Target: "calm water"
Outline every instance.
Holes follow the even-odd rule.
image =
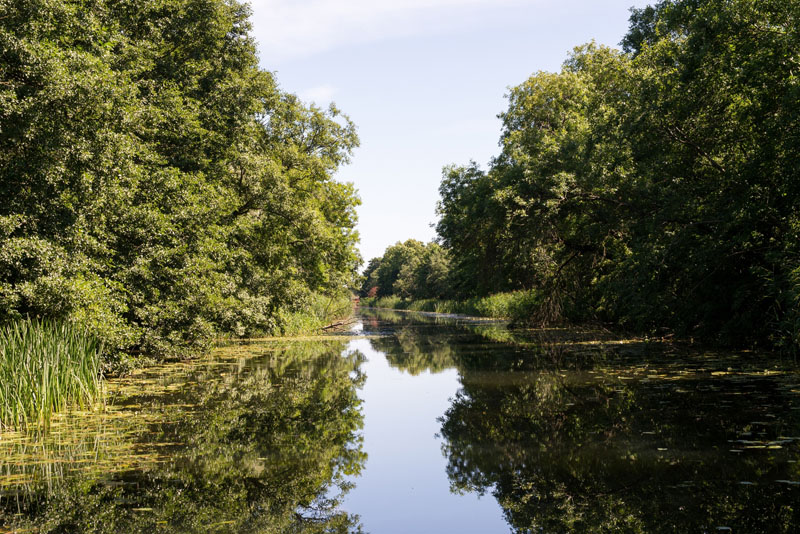
[[[102,410],[59,416],[47,438],[6,433],[0,439],[0,511],[6,531],[47,532],[198,532],[546,533],[587,532],[673,533],[694,532],[774,533],[800,532],[800,377],[796,361],[752,354],[718,354],[666,343],[616,340],[601,333],[572,330],[510,332],[498,323],[364,309],[353,334],[292,341],[253,342],[222,347],[205,360],[159,367],[108,385],[108,403]]]

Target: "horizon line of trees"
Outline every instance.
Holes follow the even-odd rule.
[[[408,299],[448,298],[452,294],[450,280],[451,267],[449,254],[436,241],[426,244],[414,239],[409,239],[404,242],[399,242],[387,248],[382,257],[371,259],[362,276],[361,295],[368,297],[382,297],[395,295]]]
[[[250,7],[235,0],[0,0],[0,230],[0,323],[28,317],[59,318],[87,326],[112,354],[143,352],[160,356],[189,354],[207,346],[212,336],[280,332],[292,314],[305,311],[316,295],[338,295],[354,284],[358,264],[355,206],[360,202],[352,185],[332,179],[359,143],[354,124],[334,106],[324,110],[304,103],[280,88],[272,73],[260,68],[250,24]]]
[[[420,247],[435,247],[442,258],[436,280],[445,290],[416,292],[407,275],[423,264],[410,241],[390,247],[383,257],[371,260],[361,292],[377,287],[376,295],[471,297],[516,290],[531,290],[538,295],[536,317],[556,321],[605,321],[636,331],[670,330],[678,334],[739,347],[755,344],[794,349],[800,345],[800,166],[797,162],[800,126],[800,3],[780,0],[667,0],[633,11],[621,51],[591,43],[576,48],[558,73],[538,72],[509,92],[499,152],[485,171],[474,163],[444,168],[438,205],[437,243]]]

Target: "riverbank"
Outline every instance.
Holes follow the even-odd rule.
[[[361,305],[370,307],[414,311],[457,314],[491,318],[509,319],[515,323],[528,323],[540,307],[540,299],[535,291],[514,291],[461,300],[425,299],[409,300],[396,296],[391,296],[375,298],[361,298]]]
[[[756,532],[794,533],[785,512],[796,500],[799,419],[797,362],[767,354],[716,352],[674,344],[625,339],[572,328],[504,330],[504,321],[470,321],[460,317],[363,309],[357,315],[363,326],[357,335],[231,343],[195,360],[155,365],[107,382],[109,404],[103,411],[67,412],[54,417],[52,432],[40,438],[12,432],[3,436],[7,451],[0,460],[0,523],[8,532],[166,532],[308,531],[307,517],[332,532],[345,523],[350,531],[377,531],[390,522],[411,533],[450,521],[445,531],[462,532],[479,523],[490,533],[508,527],[523,532],[545,523],[560,533],[581,522],[588,530],[666,533],[702,531],[709,524]],[[409,502],[413,512],[398,519],[384,503]],[[580,516],[568,514],[574,501],[580,506]],[[540,487],[547,491],[545,504],[537,497]]]
[[[584,321],[572,322],[559,318],[553,319],[543,298],[535,290],[500,293],[489,296],[460,300],[422,299],[417,300],[405,299],[395,296],[375,298],[361,298],[360,305],[365,307],[388,310],[450,314],[484,318],[508,320],[512,330],[505,330],[501,338],[494,337],[495,341],[510,342],[509,333],[518,330],[534,329],[540,333],[547,333],[546,337],[555,330],[583,331],[597,333],[602,332],[617,339],[638,340],[681,341],[688,344],[696,344],[696,339],[692,337],[676,337],[673,332],[666,329],[655,331],[638,331],[627,329],[620,325],[611,325],[595,321]],[[705,344],[711,348],[717,349],[726,347],[710,343]]]
[[[134,354],[112,351],[88,327],[67,321],[54,321],[35,319],[21,319],[0,326],[0,429],[7,430],[35,431],[48,429],[52,415],[73,408],[85,409],[104,402],[104,378],[128,375],[135,370],[154,366],[161,362],[196,358],[208,353],[208,350],[199,350],[190,355],[183,354],[181,358],[167,358],[146,354]],[[305,309],[281,317],[281,328],[267,329],[259,333],[266,337],[289,339],[327,331],[331,325],[342,324],[353,314],[353,302],[348,294],[335,296],[315,296]],[[210,349],[241,337],[219,337],[211,344]]]

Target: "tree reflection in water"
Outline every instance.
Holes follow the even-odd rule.
[[[800,388],[796,364],[762,356],[707,354],[669,344],[591,342],[528,332],[515,337],[500,327],[438,324],[434,340],[430,320],[420,316],[398,317],[397,336],[372,342],[395,365],[417,374],[427,368],[433,372],[449,367],[458,368],[462,385],[440,422],[452,491],[491,493],[503,508],[507,521],[516,532],[595,532],[667,533],[732,531],[764,534],[797,532],[800,470]]]
[[[550,330],[510,333],[502,324],[415,315],[364,311],[364,323],[372,330],[394,334],[369,341],[396,368],[415,374],[456,368],[461,385],[439,423],[451,490],[493,495],[514,532],[643,533],[724,532],[796,533],[800,471],[800,382],[797,365],[765,356],[707,353],[672,344],[619,341],[591,332]],[[80,457],[93,449],[85,443],[72,452],[64,445],[32,472],[64,473],[14,490],[12,482],[0,480],[4,525],[36,532],[222,532],[360,532],[359,518],[340,509],[341,497],[366,462],[360,435],[363,419],[357,393],[364,381],[361,353],[346,351],[347,338],[323,342],[267,343],[219,352],[209,364],[192,363],[184,375],[132,382],[148,386],[126,397],[120,416],[107,424],[120,425],[117,440],[133,449],[132,456],[150,458],[111,469],[102,462],[103,470],[84,468]],[[114,459],[117,444],[101,452]]]
[[[364,356],[356,352],[345,354],[345,341],[327,342],[296,342],[262,357],[233,360],[230,365],[198,367],[171,398],[144,392],[126,401],[145,410],[168,410],[177,402],[191,406],[187,416],[149,424],[148,441],[138,445],[159,455],[159,460],[144,470],[123,471],[108,477],[86,473],[61,480],[49,489],[3,498],[5,525],[32,528],[39,532],[261,532],[360,532],[358,517],[340,511],[338,506],[349,485],[347,478],[360,472],[366,459],[358,432],[363,423],[357,391],[365,379],[359,370]]]

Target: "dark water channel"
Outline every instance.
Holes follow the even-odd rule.
[[[229,344],[201,361],[166,365],[109,384],[105,409],[60,416],[48,436],[0,435],[0,513],[4,532],[312,533],[354,532],[391,533],[596,533],[783,533],[800,532],[800,371],[796,361],[749,353],[716,353],[664,342],[618,340],[603,333],[573,330],[509,332],[501,323],[363,309],[360,322],[351,334],[290,341],[269,341]]]

